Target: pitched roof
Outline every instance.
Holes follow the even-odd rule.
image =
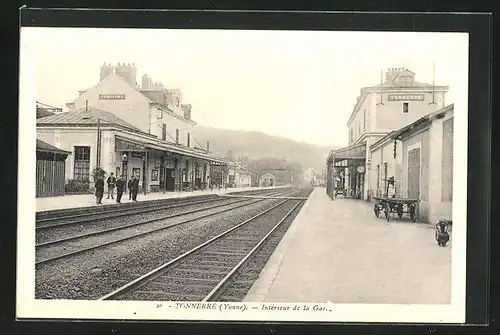
[[[371,150],[376,147],[380,144],[384,142],[389,139],[392,139],[392,136],[398,131],[391,131],[386,135],[379,139],[371,145],[370,146],[370,150]]]
[[[109,123],[114,124],[137,131],[141,131],[139,129],[127,122],[121,119],[112,113],[92,107],[89,107],[88,111],[84,109],[71,112],[67,112],[37,119],[37,125],[51,125],[56,124],[61,125],[65,124],[78,125],[97,125],[99,118],[102,124]]]
[[[110,74],[101,80],[91,88],[85,90],[81,90],[78,92],[84,92],[71,101],[70,104],[75,103],[75,101],[79,99],[83,96],[87,94],[91,91],[98,87],[103,83],[107,81],[112,78],[117,78],[124,83],[143,95],[151,101],[153,101],[148,96],[141,92],[139,87],[133,85],[120,76],[116,74],[112,71]]]
[[[42,151],[55,153],[66,154],[71,154],[71,152],[60,149],[45,142],[41,140],[37,139],[36,142],[36,150],[38,151]]]

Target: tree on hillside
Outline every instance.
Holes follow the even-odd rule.
[[[249,160],[248,156],[244,155],[245,156],[238,157],[238,161],[240,161],[241,162],[243,166],[249,166],[250,162],[250,158]]]
[[[287,161],[286,159],[279,159],[271,157],[266,157],[266,158],[251,160],[248,166],[251,171],[255,174],[257,179],[266,173],[270,173],[274,175],[279,183],[287,183],[299,181],[300,182],[303,178],[303,171],[302,167],[300,163]]]
[[[224,158],[230,161],[233,161],[234,159],[234,157],[232,149],[229,149],[225,155]]]
[[[38,108],[37,106],[36,113],[36,119],[54,115],[55,114],[42,108]]]

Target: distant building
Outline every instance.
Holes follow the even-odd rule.
[[[228,162],[227,167],[228,165],[228,171],[227,182],[230,187],[250,187],[252,183],[252,173],[244,166],[243,166],[241,162]]]
[[[269,187],[276,186],[276,177],[273,175],[269,173],[266,173],[260,177],[259,180],[259,187]]]
[[[366,172],[374,167],[370,160],[370,147],[382,138],[391,132],[412,123],[418,119],[445,106],[445,94],[449,91],[449,86],[436,86],[432,84],[422,83],[415,80],[415,73],[405,68],[391,68],[386,72],[385,81],[378,85],[362,88],[347,124],[349,134],[348,139],[349,146],[336,150],[332,150],[327,159],[327,193],[333,198],[335,176],[341,175],[349,195],[356,198],[369,200],[373,195],[367,185],[370,185],[370,173]]]
[[[316,184],[316,173],[314,169],[315,168],[310,167],[304,171],[304,182],[311,186],[315,186]]]
[[[60,108],[48,105],[38,101],[36,103],[36,118],[39,118],[48,116],[61,113],[63,112],[62,108]]]

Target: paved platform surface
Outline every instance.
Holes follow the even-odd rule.
[[[68,195],[56,197],[52,197],[36,198],[36,210],[37,212],[61,209],[65,209],[81,207],[96,206],[96,197],[92,194],[83,194],[79,195]],[[234,192],[251,191],[262,189],[267,189],[280,188],[279,187],[253,187],[206,190],[202,190],[189,192],[168,192],[164,193],[158,192],[149,193],[146,195],[139,193],[137,197],[137,201],[146,201],[163,199],[174,198],[189,197],[214,194],[225,194]],[[105,194],[102,200],[103,205],[116,203],[116,190],[114,195],[115,199],[107,199],[107,190],[105,190]],[[122,195],[122,203],[130,202],[128,193]]]
[[[339,198],[333,201],[327,196],[324,188],[317,188],[313,192],[273,254],[260,276],[247,295],[246,302],[366,303],[389,304],[451,304],[451,240],[446,248],[438,247],[435,241],[433,226],[423,223],[415,224],[408,220],[395,219],[388,224],[384,219],[375,217],[372,204],[359,200]]]

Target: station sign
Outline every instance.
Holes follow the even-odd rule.
[[[99,100],[125,100],[126,98],[125,94],[99,94]]]
[[[423,94],[389,94],[388,96],[388,100],[391,101],[424,101],[425,97],[425,95]]]

